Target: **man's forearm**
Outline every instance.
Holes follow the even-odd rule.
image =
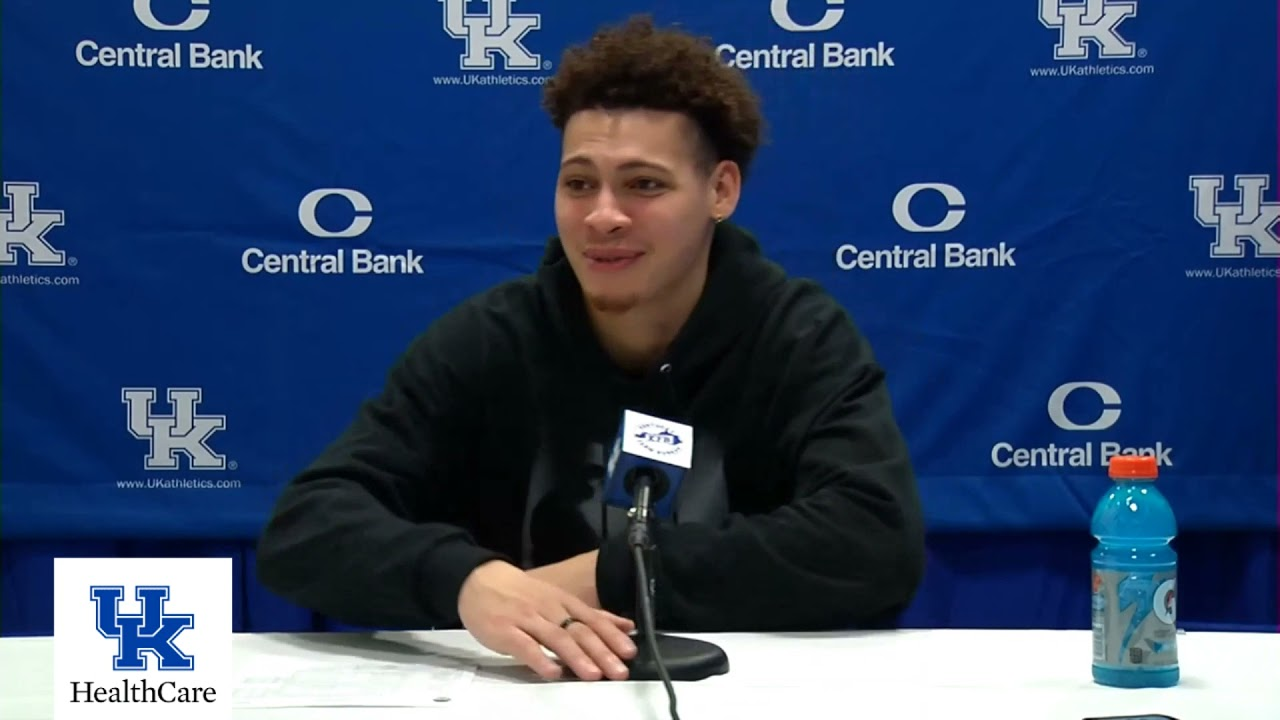
[[[913,596],[923,572],[923,546],[916,529],[871,516],[861,505],[846,497],[835,501],[845,506],[831,508],[832,498],[815,496],[765,515],[735,518],[722,528],[699,525],[656,526],[657,549],[654,554],[655,621],[665,629],[697,632],[795,630],[846,628],[879,622],[885,615],[899,610]],[[624,542],[608,542],[601,554],[600,594],[604,609],[634,617],[635,587],[634,566]],[[820,495],[841,494],[838,487]]]
[[[412,523],[391,514],[366,493],[338,480],[318,480],[285,490],[280,506],[264,531],[258,546],[257,575],[264,586],[294,603],[346,623],[373,627],[416,628],[457,625],[456,595],[467,573],[482,561],[500,556],[474,545],[463,530],[443,524]]]

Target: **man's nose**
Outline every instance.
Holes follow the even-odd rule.
[[[611,193],[605,190],[597,194],[596,203],[586,219],[587,225],[597,232],[605,235],[625,230],[630,224],[630,219],[622,210]]]

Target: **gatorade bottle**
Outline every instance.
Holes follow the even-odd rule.
[[[1093,678],[1100,685],[1129,688],[1171,687],[1179,682],[1176,625],[1176,595],[1177,557],[1170,544],[1177,532],[1174,513],[1155,483],[1158,473],[1156,459],[1150,456],[1115,456],[1110,460],[1109,473],[1114,483],[1095,508],[1090,529],[1099,542],[1092,554],[1092,586]]]

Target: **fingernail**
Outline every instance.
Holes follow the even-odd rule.
[[[613,671],[616,675],[621,676],[627,674],[627,669],[625,665],[621,662],[617,662],[613,664]]]
[[[628,639],[625,644],[625,649],[629,652],[633,653],[637,651],[637,648],[634,642]]]

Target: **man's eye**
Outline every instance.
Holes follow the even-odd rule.
[[[658,180],[650,178],[642,178],[636,180],[633,184],[633,186],[642,191],[651,191],[661,189],[665,187],[665,184]]]

